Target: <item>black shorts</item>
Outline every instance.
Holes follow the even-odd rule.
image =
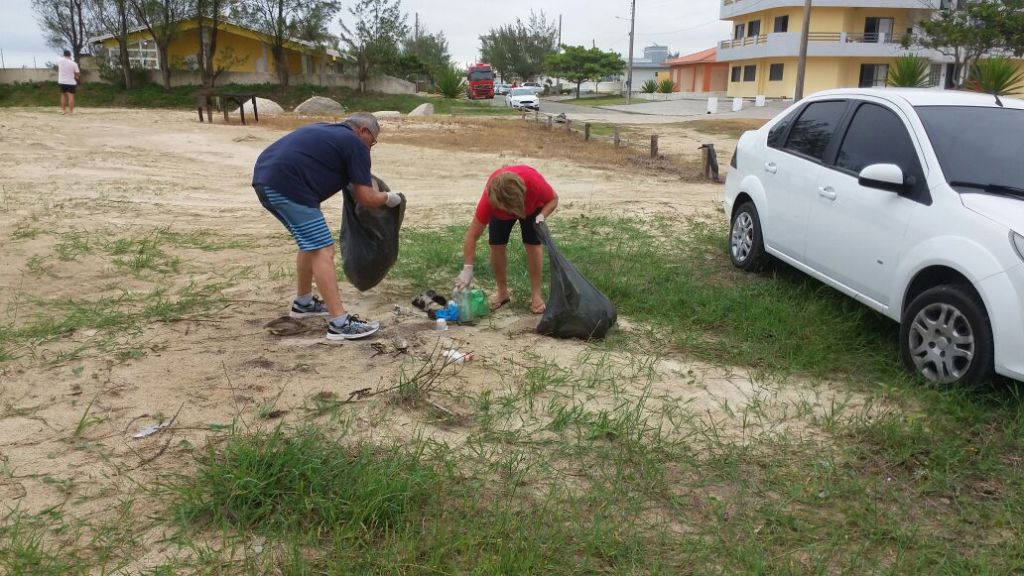
[[[61,94],[62,93],[67,93],[74,94],[76,91],[76,85],[59,84]]]
[[[501,220],[491,216],[488,226],[490,245],[507,245],[513,227],[517,220]],[[536,217],[541,211],[539,210],[527,218],[522,219],[518,219],[520,226],[523,243],[527,245],[540,245],[541,241],[535,229]]]

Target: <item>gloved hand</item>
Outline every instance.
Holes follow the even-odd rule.
[[[386,206],[390,208],[396,207],[400,205],[402,200],[402,196],[395,192],[387,192]]]
[[[468,288],[472,281],[473,277],[473,265],[467,263],[456,278],[454,283],[457,288],[461,290]]]
[[[539,212],[536,217],[535,220],[536,224],[540,224],[544,222],[545,222],[545,217],[543,213],[544,212]]]

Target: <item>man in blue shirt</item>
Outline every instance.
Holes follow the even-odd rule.
[[[262,205],[286,227],[295,239],[299,250],[296,261],[297,277],[297,294],[290,311],[291,317],[329,316],[327,338],[333,340],[356,339],[371,335],[379,329],[379,322],[366,321],[346,312],[341,300],[335,270],[333,239],[319,205],[351,183],[355,201],[364,207],[399,206],[402,196],[393,192],[383,193],[372,188],[370,150],[376,143],[381,128],[373,114],[357,113],[338,124],[319,123],[300,128],[279,139],[261,153],[255,165],[252,184]],[[312,296],[312,283],[314,279],[324,300]]]

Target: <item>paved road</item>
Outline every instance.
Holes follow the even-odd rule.
[[[713,115],[706,114],[707,100],[678,100],[599,107],[591,107],[564,103],[546,99],[541,100],[541,110],[546,113],[555,114],[565,113],[571,120],[623,124],[660,124],[694,120],[718,118],[771,118],[787,107],[791,102],[770,101],[767,106],[758,108],[749,103],[739,112],[730,112],[731,100],[720,99],[719,106],[720,113]],[[500,96],[491,101],[493,106],[504,106],[504,97]]]

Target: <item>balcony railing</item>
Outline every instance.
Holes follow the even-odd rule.
[[[808,34],[808,41],[812,43],[838,43],[843,44],[847,43],[866,44],[902,44],[905,38],[906,34],[864,33],[838,32],[814,32]],[[769,41],[769,34],[760,35],[722,41],[719,45],[719,49],[727,49],[764,44]]]

